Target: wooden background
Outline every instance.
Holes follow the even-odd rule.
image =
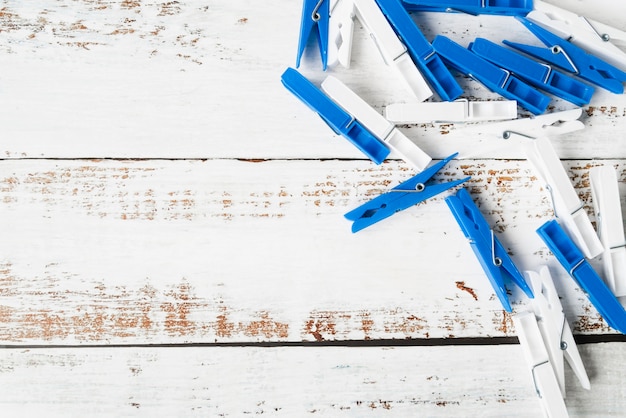
[[[501,306],[443,199],[446,193],[354,235],[342,214],[415,174],[397,158],[375,167],[281,86],[280,74],[295,62],[301,7],[300,1],[189,0],[185,1],[110,0],[0,1],[0,231],[0,406],[5,416],[323,416],[536,417],[542,413],[510,319]],[[550,266],[591,380],[592,391],[583,391],[568,368],[566,401],[571,417],[620,417],[626,415],[626,339],[608,327],[533,231],[553,216],[549,196],[520,150],[520,137],[508,142],[456,124],[424,124],[400,127],[413,140],[437,160],[457,151],[461,154],[436,177],[442,181],[472,175],[468,189],[521,270]],[[626,209],[626,98],[599,90],[582,114],[586,129],[552,140],[593,221],[588,175],[590,166],[608,164],[618,169],[622,206]],[[356,26],[352,68],[329,70],[380,111],[388,104],[410,98],[386,67],[360,24]],[[415,19],[429,39],[441,32],[466,45],[476,37],[535,42],[511,17],[416,14]],[[616,0],[550,2],[626,30],[626,4]],[[325,78],[315,47],[305,54],[302,72],[316,83]],[[467,98],[489,99],[498,97],[475,82],[457,75]],[[511,289],[516,311],[528,303],[517,289]],[[555,98],[549,111],[574,108]]]

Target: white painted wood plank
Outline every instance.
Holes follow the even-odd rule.
[[[279,77],[286,67],[294,65],[300,17],[300,3],[275,0],[260,2],[221,0],[209,2],[185,1],[40,1],[4,2],[0,14],[1,49],[4,63],[0,78],[0,153],[6,157],[99,157],[186,158],[190,157],[251,158],[362,158],[346,140],[336,138],[321,120],[282,88]],[[599,91],[584,115],[587,130],[557,140],[566,158],[624,158],[626,147],[616,144],[625,125],[626,97]],[[389,72],[366,33],[357,25],[352,69],[331,71],[380,111],[388,103],[410,99],[394,75]],[[441,32],[466,45],[477,36],[498,40],[534,41],[521,25],[506,17],[427,14],[415,16],[429,38]],[[463,129],[461,125],[415,125],[405,133],[436,159],[457,151],[465,152],[474,148],[478,139],[469,135],[441,141],[443,134]],[[626,30],[623,17],[626,7],[620,0],[595,1],[593,9],[573,0],[554,1]],[[324,77],[315,49],[307,51],[302,71],[317,83]],[[466,90],[464,97],[485,99],[497,97],[470,79],[459,79]],[[521,158],[516,148],[487,152],[483,157]],[[555,100],[553,110],[572,108],[569,104]]]
[[[412,175],[400,161],[376,166],[366,161],[275,161],[255,162],[231,160],[185,161],[98,161],[8,160],[0,163],[0,230],[4,231],[0,246],[0,341],[7,343],[143,343],[330,340],[395,338],[480,337],[512,335],[510,318],[505,315],[470,248],[440,195],[353,235],[343,214]],[[549,197],[526,161],[452,161],[435,179],[440,182],[471,175],[467,187],[521,269],[537,268],[544,262],[552,267],[569,319],[577,333],[611,333],[587,300],[557,264],[534,231],[553,215]],[[588,169],[599,162],[569,161],[565,164],[587,210],[591,210]],[[622,200],[626,194],[626,166],[623,160],[607,160],[618,169]],[[522,293],[512,288],[516,307],[524,305]]]
[[[0,406],[5,414],[12,417],[103,416],[242,416],[259,414],[282,417],[323,416],[346,417],[396,417],[417,416],[440,417],[541,417],[540,405],[535,393],[530,372],[524,365],[520,345],[488,346],[377,348],[165,348],[0,350]],[[621,417],[626,407],[626,389],[622,383],[626,350],[622,342],[579,346],[591,379],[592,390],[586,391],[581,388],[570,369],[566,369],[567,395],[566,402],[570,417]]]

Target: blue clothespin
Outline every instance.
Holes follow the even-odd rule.
[[[508,41],[502,41],[507,45],[522,51],[527,54],[557,66],[567,71],[574,73],[581,78],[616,94],[622,94],[624,90],[623,84],[626,80],[626,73],[597,57],[588,53],[570,42],[561,38],[527,19],[522,17],[515,17],[540,40],[544,43],[545,47],[532,46]]]
[[[437,35],[432,44],[436,52],[443,58],[445,62],[464,74],[470,76],[483,84],[491,90],[507,98],[518,101],[518,104],[536,114],[544,113],[550,101],[549,97],[537,91],[534,87],[530,86],[507,72],[444,36]]]
[[[470,50],[483,58],[504,69],[511,72],[518,77],[536,87],[577,105],[582,106],[589,103],[595,88],[553,69],[548,65],[533,60],[495,43],[483,38],[478,38],[468,46]]]
[[[379,165],[389,154],[390,150],[351,115],[345,111],[331,99],[296,70],[292,68],[288,68],[281,76],[281,80],[285,87],[320,116],[336,133],[342,135],[351,142],[374,162]]]
[[[556,220],[551,220],[542,225],[537,232],[560,263],[585,293],[608,325],[626,335],[626,312],[619,301],[585,258],[583,254],[565,232]]]
[[[457,194],[446,198],[446,202],[466,237],[469,241],[474,252],[494,289],[496,294],[507,313],[512,311],[504,283],[504,276],[508,277],[521,288],[529,298],[533,298],[533,292],[492,230],[471,198],[469,192],[465,189],[460,189]]]
[[[298,50],[296,61],[296,67],[300,66],[301,58],[312,33],[315,32],[320,51],[323,67],[326,71],[328,54],[329,27],[330,7],[330,0],[304,0],[302,12]]]
[[[499,15],[517,15],[524,16],[533,10],[533,0],[520,0],[513,2],[510,0],[452,0],[445,1],[435,0],[403,0],[403,3],[407,10],[412,11],[462,12],[474,15],[486,14]]]
[[[425,37],[402,5],[401,0],[376,0],[380,8],[406,46],[414,62],[419,68],[430,84],[443,100],[448,101],[453,101],[461,95],[463,91],[441,59],[435,52],[435,50]]]
[[[352,228],[352,232],[355,233],[386,218],[391,216],[395,213],[408,208],[460,184],[470,179],[470,177],[443,183],[434,184],[430,183],[431,178],[445,165],[457,156],[457,152],[443,160],[433,165],[410,179],[400,184],[389,191],[379,196],[349,212],[344,216],[349,220],[353,221]]]

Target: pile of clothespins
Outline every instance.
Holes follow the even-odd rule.
[[[537,232],[560,263],[585,293],[609,326],[626,334],[626,312],[617,297],[626,296],[626,253],[624,229],[608,226],[623,225],[616,172],[611,166],[595,167],[590,172],[594,208],[599,221],[596,231],[549,139],[551,125],[564,121],[562,133],[582,128],[580,109],[543,115],[551,99],[541,90],[579,106],[589,103],[596,87],[621,95],[626,81],[626,54],[609,41],[614,38],[626,40],[626,33],[538,0],[333,0],[304,0],[296,67],[311,36],[316,35],[324,68],[338,64],[349,68],[355,17],[359,20],[374,40],[386,64],[394,70],[415,99],[413,103],[388,105],[383,116],[338,79],[330,75],[317,87],[295,69],[289,67],[282,76],[284,86],[313,110],[337,133],[345,137],[376,164],[380,164],[392,151],[420,173],[346,214],[356,232],[409,207],[465,182],[469,177],[446,183],[431,183],[431,178],[457,154],[431,165],[432,158],[395,127],[401,123],[441,122],[441,114],[449,122],[516,120],[518,105],[534,114],[539,133],[526,134],[521,120],[500,122],[504,138],[512,133],[535,138],[524,145],[526,154],[551,194],[556,218],[539,227]],[[514,323],[547,417],[567,417],[565,405],[564,354],[584,388],[590,388],[590,384],[547,266],[521,274],[466,190],[461,188],[445,200],[484,270],[505,310],[512,313],[504,283],[505,277],[517,284],[532,301],[532,310],[514,314]],[[411,16],[411,11],[456,12],[514,16],[546,46],[541,47],[503,41],[508,48],[478,37],[466,48],[440,34],[429,43]],[[449,68],[471,77],[509,101],[478,101],[456,100],[464,93]],[[603,261],[603,277],[596,272],[588,260],[600,256]],[[423,102],[433,96],[433,89],[442,102]]]

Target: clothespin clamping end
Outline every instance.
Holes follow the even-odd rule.
[[[557,377],[551,363],[549,354],[543,340],[537,320],[534,314],[529,311],[523,311],[513,316],[513,322],[527,363],[530,369],[533,383],[535,387],[537,394],[541,401],[542,407],[544,414],[547,418],[565,418],[569,416],[561,392]]]
[[[590,180],[593,202],[596,214],[598,235],[604,247],[602,258],[605,282],[617,297],[626,297],[626,240],[624,230],[616,170],[610,166],[598,166],[590,169]]]
[[[331,0],[330,5],[329,32],[328,55],[328,65],[332,67],[338,64],[346,68],[350,68],[356,12],[355,6],[352,0]]]
[[[592,20],[556,6],[539,0],[534,0],[534,10],[528,13],[526,17],[563,39],[567,40],[618,68],[626,71],[626,53],[612,42],[620,43],[622,47],[626,40],[626,32],[596,21]]]
[[[442,183],[432,183],[430,179],[449,162],[457,156],[454,154],[438,162],[410,179],[403,182],[389,191],[378,196],[346,214],[345,217],[349,220],[353,221],[352,228],[352,232],[357,232],[397,213],[454,187],[470,179],[469,177]]]
[[[533,298],[533,292],[492,230],[478,208],[474,203],[467,189],[459,189],[456,194],[446,198],[446,202],[465,236],[469,241],[472,248],[502,305],[507,312],[513,312],[506,290],[504,280],[506,276],[521,288],[529,298]]]
[[[525,271],[525,277],[532,287],[535,297],[531,303],[542,337],[545,346],[548,352],[551,364],[559,383],[562,396],[566,396],[565,385],[564,358],[568,363],[584,389],[590,390],[590,383],[570,327],[565,315],[548,266],[542,266],[538,272],[532,271]]]
[[[563,39],[524,17],[515,16],[518,20],[542,42],[547,47],[540,47],[511,42],[504,39],[503,43],[534,57],[555,65],[607,90],[620,95],[624,92],[623,84],[626,80],[626,72],[619,69],[597,57],[588,53],[574,44]]]
[[[528,159],[535,168],[539,177],[543,179],[549,192],[552,200],[555,216],[561,221],[563,226],[573,240],[588,258],[593,258],[602,253],[603,247],[593,227],[586,211],[550,141],[546,136],[535,140],[525,146]]]
[[[450,0],[446,1],[434,0],[402,0],[408,11],[428,11],[451,12],[460,12],[475,15],[485,14],[498,15],[519,15],[524,16],[533,9],[533,0],[520,0],[516,1],[506,0]]]
[[[585,293],[591,302],[609,326],[626,335],[626,311],[619,301],[585,258],[581,251],[563,229],[556,220],[549,220],[536,231],[559,262]]]
[[[343,109],[296,70],[289,67],[282,75],[281,80],[284,86],[310,108],[320,116],[333,131],[347,139],[376,164],[380,164],[390,153],[389,148],[384,144],[366,128],[352,115]]]
[[[323,68],[325,71],[327,67],[328,55],[329,27],[330,7],[330,0],[304,0],[303,4],[300,31],[298,50],[296,61],[296,67],[300,67],[301,58],[307,45],[311,36],[315,33],[320,51]]]

